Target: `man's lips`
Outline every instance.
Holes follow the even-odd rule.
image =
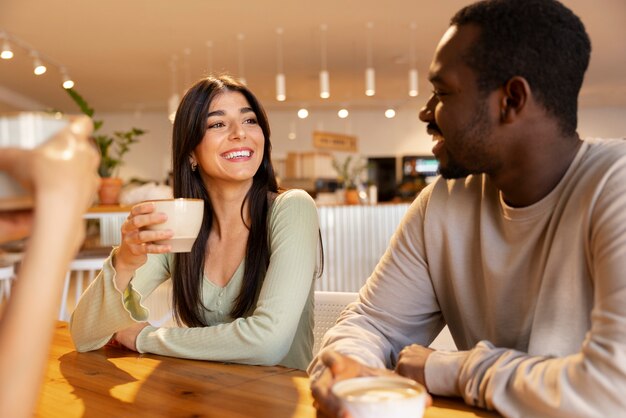
[[[444,139],[442,134],[437,127],[433,124],[427,124],[427,133],[432,136],[432,140],[436,142],[436,143],[432,149],[432,153],[436,156],[440,153],[444,145]]]
[[[435,124],[431,123],[430,122],[427,126],[427,133],[432,136],[435,137],[439,137],[443,140],[443,136],[438,128]]]

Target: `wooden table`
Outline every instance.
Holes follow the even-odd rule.
[[[71,340],[66,322],[58,322],[56,329],[40,399],[35,416],[67,418],[78,417],[144,417],[287,418],[313,418],[317,416],[312,404],[308,379],[303,371],[281,367],[263,367],[179,359],[148,354],[140,354],[108,346],[93,352],[77,354]],[[428,408],[425,417],[429,418],[474,417],[490,417],[495,415],[481,410],[473,409],[455,399],[436,398],[432,407]]]

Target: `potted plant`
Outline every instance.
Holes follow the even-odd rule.
[[[107,205],[118,204],[120,191],[123,184],[122,178],[117,177],[118,168],[123,164],[123,157],[130,150],[130,146],[138,141],[138,137],[145,134],[146,131],[133,127],[128,131],[116,131],[111,135],[102,134],[99,131],[103,124],[103,121],[93,119],[94,111],[88,104],[84,98],[73,89],[67,89],[66,91],[84,114],[92,118],[94,126],[93,138],[100,152],[101,158],[98,172],[101,178],[101,184],[99,190],[99,198],[100,204]]]
[[[366,163],[360,160],[357,160],[352,164],[352,156],[348,156],[341,164],[337,159],[333,158],[332,164],[338,175],[338,180],[345,190],[345,200],[346,204],[358,204],[359,202],[357,184],[360,180],[359,178],[361,174],[366,167]]]

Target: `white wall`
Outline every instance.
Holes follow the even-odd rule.
[[[273,155],[277,158],[283,157],[290,151],[312,151],[312,132],[316,130],[354,135],[358,138],[359,153],[364,156],[394,156],[422,154],[429,155],[432,147],[431,137],[426,134],[425,126],[418,118],[418,108],[414,106],[397,110],[397,116],[392,119],[385,118],[382,112],[364,111],[351,111],[349,118],[343,120],[338,118],[334,111],[311,111],[309,117],[303,120],[297,118],[294,111],[268,111],[272,132]],[[102,131],[126,130],[135,127],[150,131],[140,139],[140,143],[133,145],[119,174],[127,180],[134,176],[149,180],[164,180],[170,165],[171,125],[164,112],[144,112],[139,113],[95,115],[104,121]],[[626,108],[586,108],[579,111],[579,132],[582,137],[609,137],[626,138]],[[293,141],[287,138],[292,131],[296,133],[296,137]]]
[[[578,131],[581,137],[623,138],[626,139],[626,108],[590,108],[582,110],[579,114]]]

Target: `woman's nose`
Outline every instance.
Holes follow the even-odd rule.
[[[233,128],[231,132],[230,139],[234,140],[238,139],[242,139],[246,136],[244,127],[238,124],[233,126]]]

